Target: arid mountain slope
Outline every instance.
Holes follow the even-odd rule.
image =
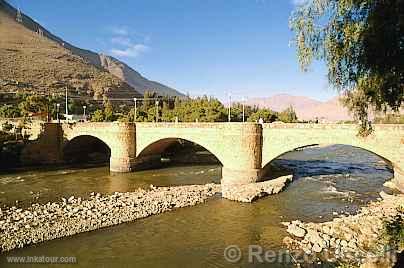
[[[267,98],[253,98],[248,100],[248,105],[258,105],[259,107],[263,107],[270,108],[275,111],[281,111],[287,108],[292,105],[296,110],[303,110],[310,106],[315,106],[320,104],[322,102],[302,96],[294,96],[286,94],[278,94]]]
[[[154,91],[160,95],[171,96],[186,96],[178,91],[174,89],[157,82],[149,80],[144,77],[139,73],[130,67],[126,64],[120,61],[113,57],[107,55],[101,54],[97,54],[93,52],[86,51],[81,54],[86,58],[96,58],[96,54],[100,62],[100,66],[104,68],[114,75],[126,82],[133,87],[139,92],[143,94],[146,91]]]
[[[116,98],[141,96],[131,86],[104,70],[96,67],[90,64],[79,56],[75,55],[69,50],[40,34],[27,29],[26,26],[17,21],[15,15],[10,15],[11,9],[4,1],[0,0],[0,90],[3,92],[13,92],[18,90],[22,90],[40,93],[62,93],[66,87],[80,95],[88,97],[102,98],[104,96]],[[28,24],[32,22],[24,17],[22,22]]]
[[[49,32],[44,28],[29,17],[23,14],[21,15],[22,20],[19,24],[16,20],[18,11],[4,0],[0,0],[0,24],[2,19],[4,24],[0,25],[3,35],[0,36],[3,40],[3,49],[15,49],[12,47],[6,47],[9,45],[13,46],[13,43],[18,42],[18,39],[24,36],[29,36],[35,40],[42,39],[42,45],[47,42],[43,40],[53,41],[52,46],[67,50],[69,55],[73,56],[77,56],[81,58],[83,63],[90,65],[101,71],[107,71],[117,78],[116,81],[120,80],[131,86],[123,89],[119,93],[115,88],[114,93],[115,97],[129,98],[135,96],[139,96],[138,93],[142,94],[147,90],[152,90],[162,95],[171,95],[182,96],[181,93],[171,88],[156,82],[148,80],[127,65],[112,57],[76,47]],[[37,49],[40,48],[37,42]],[[10,38],[6,37],[10,34]],[[16,31],[13,33],[10,31]]]
[[[338,97],[333,98],[325,102],[323,102],[306,97],[302,96],[293,96],[286,94],[279,94],[271,97],[265,98],[259,98],[249,99],[247,103],[250,105],[257,105],[260,107],[264,107],[269,108],[275,111],[281,111],[285,109],[290,106],[293,106],[300,120],[311,120],[316,118],[325,120],[329,121],[352,120],[352,116],[348,112],[348,111],[339,101]]]

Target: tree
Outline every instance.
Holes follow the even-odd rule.
[[[370,109],[385,112],[389,110],[398,111],[404,100],[404,48],[403,44],[404,32],[404,0],[311,0],[298,7],[291,17],[290,22],[291,27],[295,32],[295,42],[297,49],[299,62],[304,71],[315,60],[325,60],[328,68],[328,79],[344,96],[344,103],[361,123],[361,129],[365,133],[369,130],[368,115]]]
[[[290,106],[283,111],[279,113],[278,117],[280,121],[287,123],[294,123],[298,121],[298,119],[295,111],[293,107],[294,106]]]
[[[50,105],[50,101],[46,97],[37,95],[30,95],[25,98],[19,105],[19,109],[21,110],[21,114],[25,116],[29,115],[31,113],[47,113]]]
[[[173,115],[173,111],[174,110],[170,109],[169,104],[168,102],[163,102],[163,104],[161,112],[161,120],[164,122],[169,122],[174,121],[175,116]]]
[[[259,109],[259,110],[251,114],[248,119],[249,122],[258,122],[259,119],[262,118],[264,122],[269,123],[276,121],[278,118],[278,117],[277,113],[269,109]]]
[[[97,109],[93,114],[91,117],[91,121],[96,122],[103,122],[105,118],[104,112],[101,110]]]
[[[6,122],[2,124],[2,130],[6,132],[10,132],[13,128],[14,126],[10,123],[7,121]]]
[[[116,117],[115,117],[112,105],[108,100],[105,105],[104,112],[104,120],[108,122],[110,122],[115,121]]]
[[[87,106],[88,105],[84,100],[78,99],[70,99],[68,107],[70,115],[71,114],[82,114],[84,113],[84,109],[83,106]]]
[[[0,117],[5,118],[16,118],[21,116],[21,112],[19,108],[17,106],[13,105],[4,105],[0,107]]]
[[[157,96],[157,94],[153,92],[147,91],[145,91],[144,94],[144,99],[142,105],[143,110],[148,110],[149,108],[154,106],[154,102],[153,98],[156,98]]]

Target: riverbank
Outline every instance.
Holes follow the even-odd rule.
[[[316,257],[324,261],[352,264],[358,266],[364,263],[368,265],[362,267],[392,267],[396,257],[395,252],[389,251],[389,245],[385,238],[385,226],[386,222],[391,220],[399,213],[398,208],[404,206],[404,194],[397,194],[391,195],[381,192],[381,199],[373,202],[360,210],[358,214],[346,216],[340,216],[328,222],[320,223],[304,223],[298,220],[289,222],[282,223],[287,227],[287,231],[293,238],[289,237],[285,237],[284,242],[288,248],[293,250],[297,249],[302,251],[309,256]]]
[[[196,205],[203,202],[211,196],[222,191],[221,184],[212,184],[169,187],[157,187],[151,186],[149,190],[139,189],[133,192],[117,193],[103,196],[99,193],[92,193],[86,201],[81,198],[70,197],[62,198],[61,202],[49,202],[45,204],[33,204],[26,209],[18,208],[14,206],[0,211],[0,253],[33,244],[107,227],[165,212],[177,208]],[[232,188],[232,200],[244,202],[252,202],[264,196],[280,193],[292,179],[291,175],[271,180]],[[228,195],[230,190],[226,188]]]
[[[45,204],[33,204],[25,210],[15,207],[0,211],[0,253],[17,248],[21,248],[28,245],[107,227],[157,214],[177,208],[195,205],[204,201],[221,190],[219,184],[207,184],[205,185],[197,185],[173,187],[155,187],[151,186],[150,190],[140,189],[134,192],[116,193],[109,195],[102,195],[98,193],[92,193],[88,200],[83,200],[73,196],[65,198],[60,202],[49,202]]]
[[[277,194],[284,190],[293,180],[293,175],[288,175],[261,182],[252,183],[241,185],[222,185],[222,196],[227,199],[240,202],[249,203],[253,202],[261,198],[271,195]]]

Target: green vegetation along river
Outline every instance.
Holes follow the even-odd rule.
[[[296,179],[285,192],[265,198],[251,204],[239,203],[215,197],[205,203],[192,207],[184,208],[113,227],[51,241],[6,253],[0,256],[0,267],[17,267],[7,262],[8,256],[74,256],[77,260],[77,265],[65,265],[68,267],[257,267],[270,265],[256,262],[251,263],[245,256],[236,265],[225,260],[223,253],[225,248],[230,245],[237,245],[246,257],[249,245],[258,245],[265,250],[283,250],[282,240],[286,234],[285,228],[280,222],[296,219],[319,222],[331,219],[337,213],[353,213],[369,201],[377,198],[384,182],[392,176],[392,172],[385,162],[378,157],[363,150],[347,146],[337,146],[310,148],[285,154],[272,164],[294,170]],[[213,165],[195,165],[183,167],[172,167],[126,174],[111,175],[106,167],[72,169],[27,171],[0,175],[0,197],[1,207],[16,205],[27,206],[32,202],[43,203],[72,195],[86,197],[92,192],[111,193],[117,191],[132,191],[140,187],[192,184],[219,183],[220,167]],[[289,262],[282,262],[279,267],[290,266]],[[53,267],[65,267],[58,264]]]

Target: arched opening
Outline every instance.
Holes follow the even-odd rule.
[[[337,215],[343,213],[355,213],[361,206],[370,201],[379,198],[380,191],[392,191],[384,187],[384,183],[393,177],[393,173],[390,161],[376,154],[365,149],[349,145],[337,144],[332,145],[324,145],[305,147],[307,148],[282,153],[263,167],[271,178],[276,172],[283,171],[294,175],[294,181],[289,187],[287,191],[290,206],[297,206],[299,204],[306,209],[307,215],[322,215],[326,214],[329,216]]]
[[[137,156],[137,165],[136,169],[145,169],[176,165],[176,166],[193,165],[223,165],[214,154],[204,147],[189,140],[177,138],[164,138],[166,139],[161,139],[152,143],[143,149]]]
[[[296,163],[289,165],[299,167],[298,163],[308,162],[309,163],[330,164],[329,172],[332,172],[334,164],[345,163],[342,168],[346,167],[352,169],[356,166],[358,169],[366,167],[374,162],[387,167],[391,172],[393,168],[393,165],[390,160],[374,152],[367,149],[347,144],[309,144],[307,145],[299,146],[291,150],[285,151],[279,154],[269,162],[263,165],[264,175],[271,171],[271,166],[282,163],[286,164],[287,161],[292,160]]]
[[[65,162],[69,164],[73,164],[77,165],[80,164],[103,165],[107,165],[109,161],[111,154],[111,150],[108,145],[101,140],[93,136],[87,135],[82,135],[76,137],[71,140],[64,146],[63,151],[63,157]]]

